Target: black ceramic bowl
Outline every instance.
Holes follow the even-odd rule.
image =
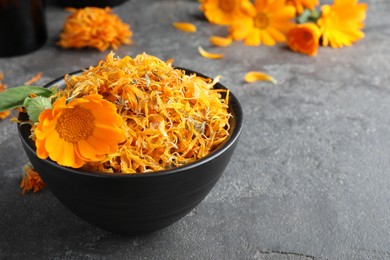
[[[25,151],[35,169],[37,170],[49,189],[58,199],[64,205],[75,214],[93,225],[113,232],[125,234],[136,234],[148,232],[163,228],[177,221],[191,211],[197,204],[201,202],[214,186],[227,166],[236,147],[243,124],[243,114],[240,103],[234,95],[230,93],[229,111],[233,116],[230,122],[231,128],[229,138],[209,155],[195,162],[179,167],[167,170],[150,173],[130,174],[113,174],[85,171],[61,166],[48,159],[43,160],[38,158],[36,153],[34,143],[29,139],[30,129],[27,124],[18,124],[18,131]],[[44,86],[48,87],[55,86],[61,87],[65,85],[62,77]],[[218,82],[214,88],[226,88]],[[19,119],[23,120],[24,114],[20,114]],[[193,72],[186,69],[187,73]],[[198,73],[197,75],[206,77]]]

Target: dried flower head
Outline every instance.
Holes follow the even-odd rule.
[[[44,182],[42,180],[39,175],[35,170],[30,164],[26,164],[23,168],[24,173],[20,185],[21,190],[22,188],[22,193],[24,194],[31,191],[35,193],[42,190],[45,186]]]
[[[104,8],[90,7],[80,9],[68,8],[67,10],[72,13],[66,20],[58,44],[64,48],[83,48],[88,47],[97,49],[103,51],[111,47],[116,50],[121,44],[130,44],[131,42],[132,32],[130,26],[122,22],[118,16],[114,14],[109,7]]]

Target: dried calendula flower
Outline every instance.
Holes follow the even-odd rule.
[[[1,92],[5,91],[7,87],[6,86],[6,85],[2,83],[3,77],[4,79],[3,73],[0,72],[0,92]],[[10,111],[8,110],[6,111],[0,112],[0,120],[5,118],[9,116],[10,115]]]
[[[209,38],[210,42],[210,43],[216,46],[221,47],[226,47],[232,44],[232,38],[230,37],[225,37],[213,36]]]
[[[211,53],[206,51],[201,47],[199,45],[198,50],[199,52],[203,57],[211,59],[220,59],[224,57],[224,54]]]
[[[186,32],[196,32],[197,29],[195,25],[191,23],[185,22],[176,22],[172,24],[176,29]]]
[[[274,84],[278,83],[277,82],[273,77],[265,73],[257,71],[249,71],[245,76],[245,81],[249,83],[255,82],[258,81],[268,81]]]
[[[42,190],[45,186],[44,182],[42,180],[39,175],[35,170],[30,164],[26,164],[23,168],[24,172],[20,186],[21,190],[22,188],[22,193],[24,194],[31,191],[35,193]]]
[[[66,20],[62,33],[60,35],[59,45],[64,48],[83,48],[88,47],[97,49],[103,51],[111,47],[116,50],[121,44],[130,44],[131,42],[132,32],[129,24],[123,23],[117,15],[115,15],[109,7],[103,8],[91,7],[87,7],[82,9],[68,8],[67,10],[72,13]]]

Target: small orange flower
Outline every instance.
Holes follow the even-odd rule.
[[[1,92],[5,91],[7,87],[6,86],[6,85],[2,83],[3,77],[3,75],[0,71],[0,92]],[[5,118],[9,116],[10,115],[10,111],[8,110],[6,111],[0,112],[0,120]]]
[[[83,48],[88,47],[95,48],[101,51],[103,51],[111,47],[116,49],[123,44],[130,44],[131,42],[132,32],[129,25],[122,22],[118,16],[113,13],[109,7],[104,8],[90,7],[80,9],[68,8],[67,10],[73,13],[66,19],[62,33],[60,35],[59,45],[64,48]]]
[[[338,48],[348,46],[364,37],[364,33],[360,30],[364,27],[364,22],[366,15],[367,4],[361,3],[359,4],[357,0],[335,0],[333,5],[323,5],[321,9],[322,14],[317,22],[320,28],[322,36],[322,46],[330,46],[333,48]]]
[[[286,3],[295,7],[297,13],[300,14],[302,13],[305,8],[312,10],[314,10],[316,6],[320,5],[319,4],[319,0],[286,0]]]
[[[23,168],[24,172],[21,183],[20,184],[20,188],[22,189],[22,193],[24,194],[30,191],[34,192],[35,193],[42,190],[45,186],[44,182],[42,180],[39,175],[30,164],[26,164]]]
[[[254,13],[254,9],[252,3],[248,0],[200,0],[201,4],[200,8],[204,13],[208,21],[215,24],[226,25],[232,24],[233,22],[238,21]]]
[[[230,35],[235,40],[244,40],[245,45],[256,46],[263,44],[268,46],[272,46],[276,44],[276,42],[283,42],[286,40],[285,33],[294,26],[294,23],[290,21],[295,17],[295,8],[285,4],[285,0],[255,0],[255,8],[256,12],[254,16],[248,19],[244,19],[239,22],[234,23],[230,28]]]
[[[77,98],[66,104],[66,97],[58,98],[53,105],[53,108],[45,110],[40,114],[38,124],[35,130],[37,153],[39,158],[44,159],[48,157],[59,164],[65,166],[77,168],[83,166],[84,162],[102,160],[106,155],[116,151],[119,143],[124,141],[124,134],[120,127],[123,122],[122,118],[116,113],[116,106],[97,94],[93,94],[82,98]]]
[[[300,24],[295,27],[289,31],[286,35],[287,39],[287,44],[291,50],[312,56],[316,55],[318,50],[320,34],[320,31],[317,25],[312,23],[306,23],[304,24]]]

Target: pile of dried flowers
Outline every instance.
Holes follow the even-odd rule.
[[[103,51],[111,47],[116,50],[121,44],[130,44],[131,42],[132,32],[129,24],[123,23],[117,15],[115,15],[109,7],[103,8],[91,7],[81,8],[81,9],[70,8],[66,9],[72,13],[66,20],[59,40],[58,45],[64,48],[86,48],[84,47],[94,48]]]
[[[48,89],[36,87],[16,87],[7,92],[0,94],[0,111],[22,105],[29,115],[32,133],[31,137],[35,142],[38,157],[42,159],[49,158],[61,165],[95,171],[125,173],[150,172],[168,169],[192,162],[205,156],[211,152],[229,136],[229,120],[231,116],[228,110],[229,90],[213,88],[219,79],[206,79],[195,74],[187,75],[184,70],[173,68],[171,64],[146,54],[141,54],[134,58],[127,56],[121,59],[110,53],[105,60],[100,61],[97,66],[91,67],[78,75],[65,75],[66,89]],[[16,103],[13,97],[19,98]]]

